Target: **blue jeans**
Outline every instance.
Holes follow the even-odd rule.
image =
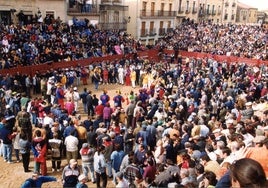
[[[83,173],[88,179],[88,174],[90,174],[90,176],[91,182],[95,182],[96,180],[94,171],[94,167],[93,164],[87,163],[82,163],[82,167]]]
[[[3,144],[3,150],[4,160],[6,160],[10,162],[12,161],[12,144]]]
[[[112,170],[111,161],[107,161],[106,164],[107,171],[107,175],[110,177],[112,177],[113,173],[112,175]]]

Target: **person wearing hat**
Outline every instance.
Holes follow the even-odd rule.
[[[62,174],[62,178],[63,186],[65,188],[74,187],[76,186],[78,182],[78,178],[80,174],[80,169],[76,160],[77,159],[71,159],[68,165],[64,167]]]
[[[57,179],[55,177],[51,176],[39,176],[41,175],[37,172],[34,172],[31,177],[31,178],[26,179],[24,183],[21,186],[21,188],[41,188],[43,183],[55,181],[57,181]]]
[[[79,107],[78,104],[79,99],[80,101],[80,95],[78,91],[78,89],[79,88],[75,87],[73,89],[73,97],[75,108],[74,110],[77,112]]]
[[[79,175],[78,180],[79,181],[76,186],[75,188],[88,188],[88,186],[86,184],[87,180],[87,176],[83,175],[85,174],[80,174],[82,175]]]
[[[94,155],[95,151],[93,147],[90,147],[88,143],[83,143],[82,147],[79,152],[81,156],[82,166],[83,174],[85,177],[87,181],[88,179],[88,173],[90,174],[91,182],[94,183],[95,183],[96,180],[94,172],[94,168],[93,164],[94,160]]]
[[[246,107],[247,108],[241,111],[240,112],[241,116],[241,120],[244,121],[249,119],[250,120],[254,113],[253,109],[252,108],[252,102],[247,102],[245,105]]]

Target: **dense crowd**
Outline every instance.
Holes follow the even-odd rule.
[[[1,99],[1,117],[0,130],[2,142],[2,154],[5,162],[12,163],[12,152],[15,151],[15,161],[22,162],[25,172],[29,172],[29,165],[30,155],[34,157],[34,169],[35,173],[32,178],[26,180],[24,187],[41,185],[44,181],[55,181],[55,178],[47,176],[47,155],[51,156],[52,171],[62,171],[62,179],[64,187],[86,186],[86,182],[90,180],[98,187],[106,187],[108,178],[112,179],[114,186],[119,187],[261,187],[267,187],[266,179],[268,172],[266,161],[268,150],[268,129],[267,125],[268,105],[266,67],[251,67],[245,64],[218,62],[213,59],[202,59],[188,58],[182,62],[175,57],[174,64],[160,63],[139,57],[117,60],[112,62],[106,61],[85,67],[72,67],[65,69],[48,71],[42,74],[37,72],[34,76],[18,74],[2,76],[0,93]],[[95,92],[99,89],[99,85],[117,84],[121,87],[129,86],[133,88],[132,92],[125,94],[119,88],[115,96],[111,96],[105,88],[100,96],[96,96]],[[62,168],[61,161],[67,159],[68,165]],[[94,84],[94,90],[87,89],[87,84]],[[82,113],[88,116],[85,120],[81,118]],[[83,90],[79,90],[81,85],[85,86]],[[81,164],[77,163],[80,158]]]
[[[257,59],[266,60],[268,59],[267,54],[267,40],[268,35],[267,28],[263,25],[248,25],[226,24],[215,24],[211,22],[197,23],[187,20],[178,26],[174,30],[161,40],[158,43],[158,45],[170,48],[179,48],[179,49],[191,52],[200,52],[219,55],[223,55],[234,56]]]
[[[82,59],[92,57],[100,57],[115,54],[131,53],[140,48],[140,44],[124,32],[116,30],[117,31],[103,31],[98,29],[92,25],[89,24],[89,20],[79,20],[74,17],[72,25],[62,22],[60,18],[55,19],[52,17],[46,17],[43,22],[39,22],[25,25],[18,24],[6,25],[0,25],[0,29],[1,33],[0,38],[1,53],[0,62],[1,69],[10,68],[20,66],[26,66],[44,63],[58,62]]]

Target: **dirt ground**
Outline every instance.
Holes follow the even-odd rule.
[[[27,178],[31,177],[32,173],[31,172],[27,173],[24,172],[22,162],[18,163],[9,164],[5,162],[4,161],[3,157],[0,157],[0,188],[19,188],[22,184]],[[109,94],[111,98],[115,95],[116,91],[116,90],[120,89],[122,93],[123,96],[133,90],[132,87],[130,86],[116,85],[118,84],[110,85],[100,85],[99,90],[94,89],[92,84],[89,84],[85,86],[81,85],[78,88],[79,92],[82,92],[83,88],[86,87],[93,92],[91,93],[96,95],[98,98],[102,92],[103,89],[107,89]],[[59,180],[56,182],[44,183],[42,187],[45,188],[51,188],[62,187],[61,178],[61,172],[52,172],[51,169],[51,160],[49,159],[47,160],[48,174],[50,176],[54,176]],[[33,168],[34,164],[32,155],[31,154],[30,170],[33,171]],[[66,159],[62,159],[62,168],[67,165],[67,163]],[[114,187],[112,183],[111,184],[111,179],[109,179],[107,188],[108,187]],[[96,187],[96,184],[92,184],[93,183],[87,183],[88,187]],[[85,118],[85,114],[82,113],[82,110],[80,110],[83,119]],[[79,110],[83,106],[80,102]],[[13,161],[15,161],[14,151],[13,153]],[[82,165],[81,164],[81,161],[79,159],[78,164]],[[136,88],[134,91],[136,92],[137,90]],[[111,100],[111,104],[113,105],[113,103]]]

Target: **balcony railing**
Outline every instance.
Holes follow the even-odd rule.
[[[208,10],[206,11],[207,15],[211,15],[212,13],[212,11],[210,10]]]
[[[219,10],[217,14],[217,15],[221,15],[221,11]]]
[[[101,4],[108,4],[106,3],[111,4],[122,4],[122,0],[101,0]]]
[[[232,2],[232,7],[235,7],[236,5],[235,1],[233,4]]]
[[[216,10],[212,10],[212,15],[215,16],[216,14]]]
[[[98,24],[102,30],[126,30],[127,28],[127,24],[122,22],[116,22],[112,23],[100,23]]]
[[[192,14],[196,14],[197,12],[197,8],[193,8],[192,10]]]
[[[228,7],[229,6],[229,2],[226,2],[225,5],[225,7]]]
[[[224,20],[227,20],[228,18],[228,14],[225,14],[224,16]]]
[[[141,37],[147,37],[148,33],[148,29],[141,29],[140,34]]]
[[[141,19],[142,18],[146,18],[161,17],[174,17],[176,16],[176,12],[174,11],[160,11],[162,10],[156,11],[144,11],[142,10],[140,14]]]
[[[191,10],[190,12],[191,8],[189,6],[188,9],[186,9],[185,13],[188,14],[191,12]]]
[[[150,30],[148,34],[150,36],[155,36],[156,34],[156,29],[154,28]]]
[[[166,29],[164,28],[159,28],[159,30],[158,35],[161,36],[165,35],[166,31]]]
[[[184,7],[179,7],[178,14],[183,14],[184,12]]]
[[[88,15],[94,15],[99,14],[99,12],[97,8],[98,7],[93,6],[90,10],[91,11],[86,12],[88,11],[82,9],[79,7],[73,6],[75,7],[69,8],[68,7],[67,13],[69,16],[73,16]]]

